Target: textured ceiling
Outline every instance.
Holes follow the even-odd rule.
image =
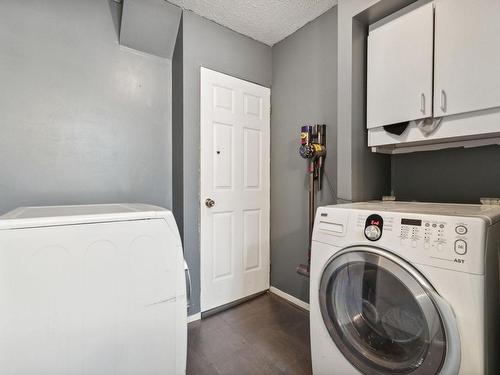
[[[233,30],[269,45],[275,44],[337,4],[337,0],[167,0],[181,7],[193,11],[199,15],[214,21]]]

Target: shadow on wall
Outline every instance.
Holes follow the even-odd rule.
[[[309,279],[305,277],[298,275],[295,270],[299,264],[307,262],[307,253],[309,244],[307,236],[303,229],[293,232],[287,233],[279,237],[272,238],[271,243],[272,255],[272,259],[278,259],[279,261],[272,262],[272,285],[277,286],[280,290],[280,286],[289,284],[290,272],[297,278],[293,286],[293,291],[285,290],[285,292],[289,293],[305,302],[309,302]],[[304,252],[290,251],[294,249],[303,249]]]
[[[452,203],[479,203],[480,197],[500,197],[500,146],[483,147],[466,149],[455,149],[407,154],[397,155],[392,156],[392,188],[398,200],[413,201],[411,200],[422,201]]]
[[[109,0],[108,0],[108,4],[109,6],[110,12],[115,30],[117,40],[119,40],[120,33],[120,29],[122,13],[123,6],[121,1]]]
[[[271,285],[280,290],[304,301],[309,301],[309,280],[295,271],[298,265],[307,263],[309,242],[308,213],[308,196],[309,184],[307,170],[308,162],[299,156],[300,136],[300,129],[302,125],[326,124],[327,154],[325,162],[325,171],[330,181],[324,178],[322,191],[317,194],[317,205],[321,206],[336,203],[337,153],[337,63],[338,59],[337,42],[337,8],[334,7],[272,47],[273,56],[271,138],[271,260],[272,264],[271,277]]]

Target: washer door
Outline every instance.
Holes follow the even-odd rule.
[[[319,293],[320,307],[324,322],[334,342],[348,360],[364,374],[436,374],[440,372],[452,373],[458,371],[460,356],[458,352],[458,363],[445,365],[448,353],[456,363],[457,355],[450,355],[450,348],[456,351],[457,343],[448,348],[447,338],[454,336],[454,340],[459,340],[451,310],[441,309],[443,301],[436,301],[437,295],[425,279],[412,267],[390,253],[378,249],[366,247],[357,247],[344,250],[329,261],[322,276]],[[449,318],[454,322],[445,322]]]

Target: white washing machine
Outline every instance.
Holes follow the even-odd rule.
[[[312,248],[310,308],[313,373],[317,375],[328,374],[461,374],[465,375],[498,374],[500,301],[499,301],[500,207],[494,206],[390,202],[368,202],[325,207],[317,209]]]
[[[172,213],[159,207],[137,204],[99,205],[20,208],[0,217],[0,374],[49,375],[61,375],[184,374],[186,369],[187,331],[186,285],[182,247],[178,230]]]

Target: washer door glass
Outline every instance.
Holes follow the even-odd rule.
[[[437,374],[444,362],[446,351],[445,335],[440,315],[427,291],[431,287],[413,268],[391,255],[376,249],[371,250],[353,249],[332,258],[323,273],[320,286],[320,305],[323,319],[330,334],[337,346],[351,363],[365,374]]]

